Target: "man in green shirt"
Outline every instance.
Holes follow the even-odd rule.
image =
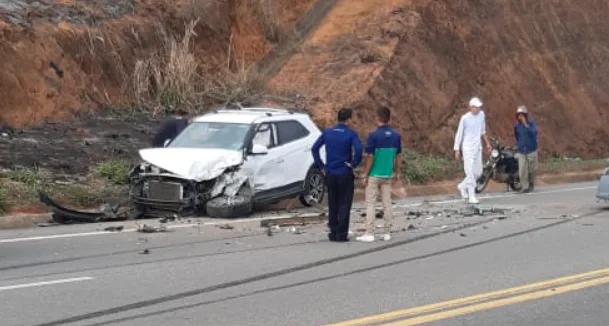
[[[374,234],[375,206],[380,189],[381,196],[384,213],[385,226],[386,231],[383,238],[386,242],[391,239],[390,232],[393,222],[393,217],[391,197],[391,180],[399,178],[401,171],[401,135],[396,131],[388,126],[391,114],[389,108],[382,107],[377,110],[377,120],[378,128],[368,136],[365,152],[366,154],[365,163],[363,173],[365,180],[365,196],[367,209],[366,218],[365,233],[355,239],[364,242],[373,242],[375,238]]]

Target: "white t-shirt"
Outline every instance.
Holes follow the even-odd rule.
[[[455,137],[454,150],[480,150],[482,147],[481,137],[486,133],[486,124],[484,111],[481,111],[475,115],[473,113],[469,112],[465,114],[461,117]]]

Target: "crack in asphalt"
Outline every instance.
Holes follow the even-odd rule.
[[[423,235],[413,238],[393,242],[368,249],[359,251],[353,253],[312,262],[301,265],[238,280],[223,283],[198,289],[183,292],[175,294],[142,301],[75,316],[40,324],[33,326],[53,326],[76,322],[105,316],[152,306],[158,304],[195,296],[234,287],[269,279],[341,261],[366,255],[439,236],[472,227],[489,223],[495,220],[495,217],[491,217],[483,221],[472,223],[466,223],[459,227],[447,229],[437,232]],[[475,245],[469,245],[449,250],[423,256],[420,259],[426,258],[445,253],[472,247]],[[357,271],[362,272],[375,269],[371,267],[360,271],[358,270],[350,272],[344,275],[348,275]],[[325,278],[302,283],[307,284],[316,281],[325,280]],[[561,221],[550,225],[559,225],[567,221]],[[390,264],[396,264],[404,262],[395,262]],[[480,244],[487,243],[493,241],[487,241]],[[530,230],[537,230],[538,228]]]

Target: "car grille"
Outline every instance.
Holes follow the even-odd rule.
[[[183,186],[179,183],[168,182],[150,181],[148,184],[148,197],[154,200],[177,201],[181,200],[183,197]]]

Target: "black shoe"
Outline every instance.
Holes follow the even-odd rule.
[[[332,242],[350,242],[350,239],[346,238],[337,238],[337,239]]]
[[[526,188],[528,189],[522,189],[520,192],[520,193],[525,194],[530,192],[530,188]]]
[[[328,234],[328,237],[329,241],[333,242],[337,241],[337,238],[335,234],[330,234],[332,233]]]

